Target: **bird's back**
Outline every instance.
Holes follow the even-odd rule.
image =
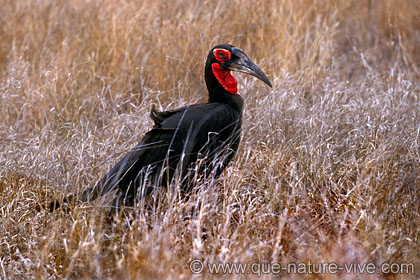
[[[220,103],[202,103],[188,106],[171,111],[157,112],[152,108],[151,116],[155,123],[154,127],[145,135],[141,142],[137,145],[112,168],[99,182],[96,186],[87,189],[82,195],[82,200],[94,199],[99,194],[105,194],[117,189],[120,194],[126,198],[128,204],[132,204],[133,199],[137,196],[142,197],[148,194],[155,187],[170,184],[176,180],[184,186],[191,186],[191,180],[197,175],[202,176],[219,175],[233,157],[238,147],[240,139],[241,113],[226,104]]]

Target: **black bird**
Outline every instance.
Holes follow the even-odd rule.
[[[117,195],[113,202],[113,212],[117,211],[121,205],[133,205],[136,200],[146,196],[157,186],[167,186],[171,184],[178,184],[183,192],[189,192],[194,185],[194,180],[202,178],[217,177],[224,169],[234,156],[239,146],[243,105],[243,99],[237,93],[237,80],[231,75],[231,71],[237,71],[249,74],[259,79],[272,88],[270,81],[261,69],[250,60],[242,50],[231,45],[221,44],[211,49],[207,57],[204,74],[209,96],[208,103],[196,104],[169,111],[157,112],[153,106],[150,115],[154,123],[153,129],[147,132],[139,144],[127,154],[94,186],[89,187],[76,198],[80,201],[90,201],[95,199],[99,196],[117,190]],[[60,205],[55,202],[51,209],[56,209]],[[64,202],[72,200],[73,196],[68,196]]]

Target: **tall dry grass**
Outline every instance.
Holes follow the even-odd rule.
[[[280,1],[129,1],[45,1],[2,1],[0,5],[0,209],[1,214],[0,257],[0,278],[92,278],[189,279],[193,277],[187,265],[195,258],[207,263],[220,262],[266,263],[313,262],[359,263],[412,262],[416,264],[416,275],[398,274],[279,275],[275,277],[315,279],[359,279],[414,279],[420,277],[420,181],[419,177],[420,93],[420,6],[417,0],[349,1],[284,0]],[[207,100],[202,68],[208,51],[216,43],[230,43],[241,48],[268,74],[274,85],[271,91],[251,78],[238,75],[240,91],[246,102],[241,148],[235,160],[216,182],[209,182],[187,201],[172,198],[169,193],[150,198],[134,210],[128,211],[111,226],[104,221],[101,203],[76,207],[67,214],[43,210],[46,201],[93,184],[152,127],[148,115],[152,102],[165,109]],[[211,275],[205,272],[196,278],[256,278],[253,274]]]

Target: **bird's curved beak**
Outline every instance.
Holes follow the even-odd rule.
[[[270,81],[263,71],[253,62],[252,62],[242,50],[234,47],[232,50],[232,59],[223,63],[223,68],[244,73],[249,74],[261,80],[270,87],[273,87]]]

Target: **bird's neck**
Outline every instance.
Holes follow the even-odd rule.
[[[233,108],[239,112],[242,112],[243,106],[243,101],[242,97],[238,94],[229,92],[223,87],[215,76],[212,69],[211,64],[206,63],[205,72],[205,78],[207,87],[209,94],[209,103],[224,103],[229,105]]]

